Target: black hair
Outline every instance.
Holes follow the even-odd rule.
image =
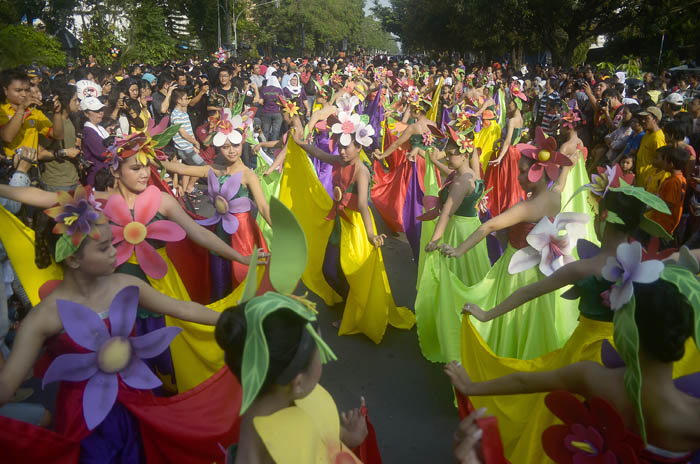
[[[15,69],[10,69],[0,73],[0,90],[2,102],[5,102],[7,99],[4,88],[9,87],[13,81],[20,81],[24,83],[29,83],[30,80],[26,73]]]
[[[178,100],[187,95],[187,93],[185,89],[179,88],[177,88],[173,90],[171,100],[174,104],[176,104]]]
[[[622,100],[619,91],[614,88],[608,88],[602,93],[602,97],[605,98],[614,98],[618,100]]]
[[[171,73],[165,71],[161,73],[160,73],[157,79],[157,89],[161,89],[165,88],[166,85],[170,84],[173,80]]]
[[[679,170],[684,169],[688,162],[690,156],[687,150],[680,148],[667,145],[660,148],[659,151],[662,152],[664,160],[668,162],[672,165],[674,169]]]
[[[677,141],[683,141],[688,134],[687,129],[687,124],[684,122],[674,120],[669,122],[663,127],[663,131],[667,138],[670,138]]]
[[[692,336],[693,326],[693,310],[688,300],[675,285],[664,280],[660,279],[652,283],[646,284],[634,283],[635,301],[635,318],[639,332],[640,347],[645,354],[658,361],[666,363],[678,361],[683,357],[685,341]]]
[[[605,196],[600,202],[599,207],[600,211],[608,210],[613,212],[619,216],[624,222],[624,224],[608,223],[606,227],[613,227],[622,232],[631,235],[639,226],[641,220],[646,210],[646,204],[635,197],[620,192],[608,191]]]
[[[62,84],[54,83],[52,87],[53,87],[53,93],[58,96],[59,100],[61,104],[62,108],[68,110],[70,101],[76,93],[77,91],[76,87],[66,84]]]
[[[94,190],[104,192],[111,188],[114,188],[116,180],[113,175],[109,168],[102,168],[96,172],[94,182]]]
[[[306,328],[307,321],[291,310],[281,309],[267,316],[263,323],[263,331],[267,342],[269,354],[269,364],[265,379],[261,386],[259,394],[263,394],[269,389],[292,361],[302,340],[303,332]],[[215,338],[218,345],[224,350],[226,364],[234,375],[241,381],[241,373],[243,354],[247,332],[247,322],[245,316],[246,303],[225,310],[221,315],[215,327]],[[306,371],[313,355],[312,350],[299,373]]]

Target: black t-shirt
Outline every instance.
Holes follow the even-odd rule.
[[[165,95],[158,91],[152,94],[152,104],[153,116],[156,123],[160,122],[164,115],[160,110],[162,104],[165,99]]]
[[[229,90],[224,89],[220,86],[215,87],[213,90],[213,96],[211,91],[210,93],[210,102],[211,106],[230,108],[235,105],[238,99],[240,93],[240,89],[231,83]]]

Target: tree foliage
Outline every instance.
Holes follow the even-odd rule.
[[[102,11],[96,11],[91,20],[88,28],[83,30],[82,38],[81,51],[84,56],[94,55],[96,60],[100,65],[105,66],[111,64],[114,60],[110,53],[111,48],[119,43],[116,32],[115,24],[108,22]]]
[[[128,14],[130,22],[128,37],[128,44],[122,55],[122,61],[129,62],[134,60],[140,63],[158,64],[176,56],[175,40],[168,35],[165,25],[165,14],[163,8],[153,0],[143,0],[130,9]]]
[[[52,67],[65,65],[66,58],[58,41],[44,33],[25,25],[10,25],[0,29],[0,68],[8,68],[35,63]]]

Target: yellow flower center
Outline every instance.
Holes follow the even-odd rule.
[[[229,211],[229,207],[228,202],[223,196],[217,195],[214,201],[214,205],[217,213],[221,215],[225,214]]]
[[[76,214],[72,214],[74,215],[65,218],[63,222],[68,226],[72,225],[78,218],[79,216]]]
[[[551,156],[551,155],[550,151],[546,150],[541,150],[537,155],[538,160],[542,162],[545,162],[549,160]]]
[[[132,349],[129,341],[123,337],[113,337],[102,345],[98,352],[98,366],[100,370],[106,373],[115,373],[124,369],[130,362],[132,355]]]
[[[144,241],[147,235],[147,231],[146,226],[138,222],[134,221],[126,225],[123,232],[125,240],[129,243],[133,245],[137,245]]]

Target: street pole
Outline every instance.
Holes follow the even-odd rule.
[[[217,29],[218,45],[217,52],[221,47],[221,38],[220,17],[220,0],[217,0]]]
[[[662,56],[663,49],[665,37],[665,30],[662,34],[662,37],[661,42],[659,55],[657,63],[657,72],[656,74],[658,75],[660,71],[660,67]]]

